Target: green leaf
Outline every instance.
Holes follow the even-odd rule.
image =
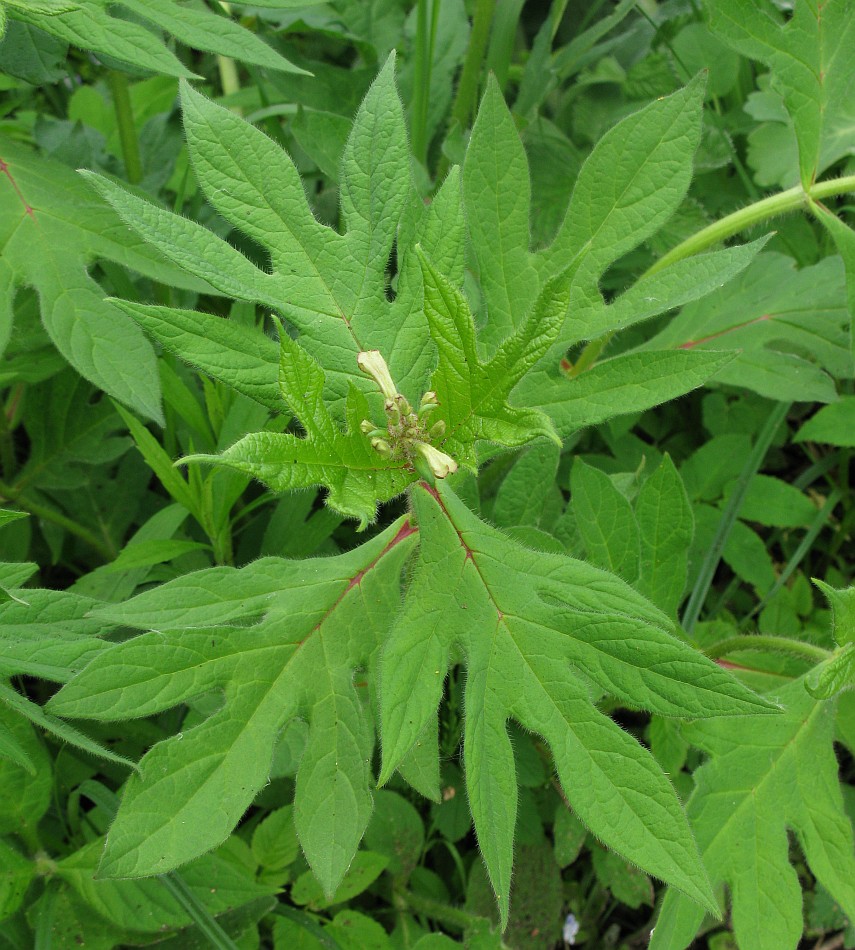
[[[76,0],[72,11],[61,13],[45,13],[28,5],[10,9],[10,15],[23,22],[39,28],[80,49],[103,53],[136,67],[167,75],[188,77],[193,75],[165,45],[157,35],[137,23],[110,15],[104,4],[96,0]]]
[[[275,342],[261,332],[211,314],[113,299],[112,303],[131,317],[165,348],[206,373],[275,412],[282,412],[284,407],[277,382],[279,350]]]
[[[832,634],[836,643],[841,647],[855,641],[855,587],[838,590],[817,579],[813,579],[813,583],[821,590],[829,603],[832,613]]]
[[[739,509],[739,517],[744,520],[758,523],[762,525],[784,527],[807,527],[815,517],[817,510],[808,497],[792,485],[777,478],[756,473],[749,483]],[[725,501],[731,492],[725,491]]]
[[[365,844],[369,850],[385,855],[388,859],[387,869],[391,874],[406,879],[419,860],[425,843],[425,832],[421,817],[413,805],[401,796],[393,792],[382,790],[375,794],[375,809],[370,823],[366,831]]]
[[[831,236],[843,261],[846,278],[847,300],[850,319],[850,346],[852,359],[855,363],[855,232],[827,208],[819,202],[811,201],[811,209]]]
[[[551,246],[540,257],[539,266],[542,273],[553,274],[578,260],[580,264],[577,290],[586,300],[596,296],[596,282],[609,265],[659,229],[684,198],[692,176],[692,158],[700,138],[704,78],[702,73],[682,89],[649,105],[618,123],[600,139],[580,171],[563,224]]]
[[[561,335],[562,345],[568,346],[573,343],[596,338],[609,332],[623,330],[656,315],[705,297],[733,279],[748,267],[770,238],[765,237],[745,245],[697,255],[681,260],[650,276],[643,276],[609,305],[593,310],[589,313],[574,314]]]
[[[544,509],[551,494],[557,490],[555,481],[561,456],[558,447],[550,443],[541,443],[527,450],[518,460],[499,486],[492,512],[492,519],[497,525],[508,528],[522,525],[537,527],[544,513]]]
[[[0,242],[10,293],[19,285],[34,287],[38,291],[42,322],[53,344],[78,373],[120,401],[152,419],[162,422],[159,385],[154,350],[137,326],[113,306],[103,300],[104,293],[87,272],[87,264],[96,256],[120,262],[158,279],[176,272],[148,249],[139,248],[137,239],[128,237],[115,215],[94,198],[71,170],[48,159],[39,158],[20,145],[0,137],[0,160],[6,174],[0,175],[0,218],[9,223],[0,235]]]
[[[750,389],[765,397],[785,401],[835,401],[836,393],[831,377],[846,378],[852,373],[847,329],[849,320],[843,268],[838,257],[827,257],[815,265],[797,269],[793,259],[774,252],[762,252],[737,279],[696,303],[690,303],[659,333],[644,345],[645,351],[675,346],[688,351],[735,349],[743,351],[717,377],[717,381]]]
[[[563,788],[576,813],[604,842],[650,872],[672,881],[708,908],[712,899],[676,796],[651,756],[590,703],[591,684],[633,704],[679,716],[737,714],[767,706],[722,670],[668,633],[668,619],[616,577],[573,559],[526,549],[481,522],[442,484],[437,491],[420,484],[412,497],[421,532],[419,563],[402,612],[391,633],[381,661],[382,782],[387,780],[438,705],[453,646],[463,650],[467,666],[464,743],[468,792],[478,837],[504,922],[507,918],[517,796],[513,750],[504,725],[510,716],[544,737],[551,746]]]
[[[714,884],[726,884],[731,895],[733,927],[739,946],[760,950],[795,950],[802,936],[802,898],[798,875],[789,858],[788,830],[793,830],[813,875],[830,892],[850,919],[855,918],[855,851],[851,823],[844,812],[834,749],[834,703],[812,700],[799,680],[776,691],[775,698],[786,708],[783,716],[692,723],[684,732],[689,740],[712,757],[694,773],[696,786],[687,807],[699,847]],[[692,944],[703,915],[700,909],[669,888],[664,900],[651,943],[652,950],[679,950]]]
[[[25,675],[37,676],[55,682],[65,682],[107,646],[100,638],[105,632],[104,625],[88,616],[90,610],[98,606],[98,601],[66,591],[56,591],[27,588],[24,594],[27,603],[13,602],[0,603],[0,676]]]
[[[291,63],[262,41],[253,33],[232,20],[206,9],[163,0],[122,0],[122,5],[170,33],[178,40],[195,49],[208,51],[271,69],[307,75],[307,71]]]
[[[28,513],[23,511],[18,511],[0,508],[0,527],[20,519],[28,517]]]
[[[815,0],[801,0],[793,5],[792,15],[785,24],[758,5],[737,0],[709,0],[710,27],[739,53],[768,64],[771,70],[772,87],[781,94],[794,124],[798,146],[801,183],[807,191],[821,172],[847,152],[846,144],[841,151],[836,129],[840,124],[851,125],[852,113],[850,63],[855,52],[855,27],[847,0],[830,0],[820,3]]]
[[[855,643],[849,642],[836,651],[830,658],[817,665],[807,676],[805,682],[806,688],[811,695],[818,699],[829,699],[835,696],[843,690],[855,686]]]
[[[640,575],[636,587],[669,616],[675,617],[685,589],[688,572],[688,553],[694,533],[694,520],[690,503],[682,480],[669,456],[665,455],[659,466],[644,482],[635,501],[635,513],[641,541]]]
[[[793,442],[816,442],[845,447],[855,447],[855,396],[843,395],[838,402],[823,407],[802,426],[794,438]]]
[[[181,268],[207,282],[216,289],[227,295],[264,304],[271,307],[279,306],[284,298],[285,288],[279,279],[260,270],[231,245],[194,221],[166,210],[126,190],[108,179],[89,171],[80,171],[86,179],[114,209],[118,216],[161,253]]]
[[[334,893],[323,887],[311,872],[307,872],[295,881],[291,891],[292,900],[298,904],[308,904],[316,908],[320,908],[344,902],[358,895],[374,882],[385,869],[389,861],[387,855],[361,850],[355,856],[352,863]]]
[[[492,354],[500,342],[517,328],[534,301],[537,290],[537,274],[528,248],[530,190],[528,162],[514,122],[494,76],[490,74],[467,149],[463,171],[464,198],[473,252],[477,263],[479,284],[488,318],[481,333],[481,344]]]
[[[402,107],[394,86],[394,57],[390,57],[360,107],[344,150],[341,173],[341,213],[347,233],[340,234],[320,224],[310,210],[300,177],[292,161],[276,144],[229,111],[214,105],[185,84],[182,97],[188,146],[200,183],[214,206],[239,228],[269,250],[279,289],[278,310],[302,332],[301,344],[322,363],[327,374],[328,396],[338,416],[351,383],[367,392],[366,378],[356,371],[356,352],[379,349],[390,358],[390,367],[406,393],[415,364],[424,375],[424,319],[413,282],[404,279],[392,305],[385,296],[385,271],[397,229],[411,190],[408,148]],[[399,246],[399,266],[405,271],[407,264]]]
[[[514,402],[537,407],[548,414],[560,435],[565,438],[577,430],[629,412],[639,412],[682,395],[718,375],[736,357],[731,352],[662,351],[624,354],[598,363],[575,378],[569,378],[557,369],[538,367],[526,377],[516,391]]]
[[[99,758],[118,764],[130,769],[134,768],[134,764],[126,758],[111,751],[93,740],[88,736],[56,717],[44,711],[42,707],[23,696],[5,683],[0,682],[0,701],[15,712],[60,740]]]
[[[120,573],[139,568],[165,563],[192,551],[207,549],[208,545],[192,541],[169,539],[152,539],[148,541],[132,543],[126,546],[111,564],[104,566],[104,573]]]
[[[333,894],[353,858],[372,811],[369,766],[374,733],[354,680],[354,669],[367,667],[385,629],[386,617],[398,602],[401,565],[412,546],[412,529],[403,518],[355,551],[335,557],[299,561],[265,558],[239,570],[219,567],[180,578],[120,605],[101,608],[99,618],[156,631],[114,646],[50,700],[52,709],[62,715],[109,720],[146,716],[213,689],[225,693],[225,703],[198,726],[158,743],[140,762],[138,776],[129,780],[99,872],[103,877],[141,877],[165,872],[222,843],[268,779],[274,744],[284,726],[298,716],[309,720],[308,741],[299,765],[294,811],[299,840],[326,894]]]
[[[641,547],[639,528],[630,503],[605,472],[588,465],[579,458],[575,458],[570,480],[571,502],[588,559],[595,565],[605,569],[631,583],[637,580],[639,574]]]
[[[441,447],[458,461],[475,470],[475,441],[484,440],[512,446],[522,445],[540,436],[559,441],[547,417],[536,410],[512,408],[507,402],[510,391],[548,349],[562,325],[569,297],[569,277],[561,275],[548,283],[516,330],[502,342],[491,359],[485,363],[479,356],[472,314],[463,295],[439,273],[425,255],[421,254],[425,311],[439,354],[438,364],[432,378],[432,389],[438,394],[439,408],[436,415],[447,425]]]
[[[416,476],[405,461],[385,457],[373,448],[369,439],[360,429],[361,422],[370,417],[367,400],[353,387],[348,404],[348,430],[341,431],[324,402],[324,371],[284,330],[280,335],[281,352],[279,381],[283,399],[299,419],[306,433],[304,439],[289,433],[258,432],[249,434],[219,455],[198,455],[185,457],[184,462],[204,461],[221,464],[258,478],[275,491],[287,491],[321,485],[328,489],[327,505],[346,516],[358,518],[362,529],[375,520],[377,502],[389,500],[402,492]]]

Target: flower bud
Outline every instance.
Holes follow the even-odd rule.
[[[385,457],[390,457],[392,454],[392,449],[388,441],[379,437],[371,439],[371,446],[381,455]]]
[[[432,426],[428,432],[428,437],[432,440],[440,439],[445,435],[446,429],[446,424],[444,420],[439,420]]]
[[[457,462],[447,454],[424,442],[415,442],[412,447],[424,458],[433,474],[438,478],[444,478],[456,472],[458,467]]]
[[[361,352],[357,354],[357,364],[362,371],[373,378],[387,400],[395,400],[397,396],[397,388],[392,378],[387,365],[380,351],[375,350]]]

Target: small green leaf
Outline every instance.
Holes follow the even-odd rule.
[[[795,443],[810,441],[845,447],[855,447],[855,396],[844,395],[835,403],[823,407],[802,426],[794,438]]]
[[[665,455],[659,466],[644,482],[635,501],[635,514],[640,535],[641,547],[640,576],[636,587],[669,616],[675,617],[686,586],[688,571],[688,553],[694,533],[694,520],[690,503],[680,476],[669,456]]]
[[[507,445],[522,445],[541,435],[559,441],[545,415],[535,410],[517,409],[508,405],[508,395],[517,383],[548,349],[562,325],[569,295],[569,280],[564,274],[550,281],[513,334],[502,341],[492,358],[484,363],[478,354],[474,322],[466,300],[435,268],[424,254],[420,254],[425,290],[425,310],[439,353],[439,362],[432,378],[432,387],[439,397],[437,416],[445,422],[447,432],[440,446],[464,465],[476,468],[475,441],[485,440]]]
[[[416,476],[404,460],[386,457],[376,450],[360,426],[370,415],[366,399],[353,387],[348,405],[348,429],[342,432],[324,402],[324,373],[314,359],[283,331],[280,335],[281,348],[279,381],[283,402],[293,411],[305,429],[304,439],[289,433],[260,432],[247,435],[221,454],[188,456],[183,461],[217,463],[256,477],[275,491],[288,491],[320,485],[328,488],[327,505],[345,516],[359,518],[361,529],[376,519],[377,502],[388,500],[401,493]]]
[[[805,684],[809,693],[817,699],[830,699],[843,690],[855,686],[855,641],[846,643],[829,658],[816,666],[806,677]]]
[[[639,577],[641,546],[638,525],[630,503],[605,473],[576,458],[571,473],[571,500],[580,534],[584,542],[588,559],[594,564],[616,574],[632,584]]]

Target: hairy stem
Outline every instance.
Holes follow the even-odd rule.
[[[855,174],[815,184],[809,194],[799,185],[751,204],[713,223],[679,244],[653,264],[641,277],[647,277],[682,259],[689,257],[739,233],[772,218],[794,211],[807,208],[811,199],[816,200],[855,191]]]
[[[109,80],[117,123],[121,148],[127,177],[130,184],[138,184],[142,178],[142,165],[139,146],[139,142],[135,125],[127,78],[125,74],[116,70],[111,70],[109,74]]]
[[[396,902],[401,908],[406,908],[418,914],[422,914],[427,917],[454,929],[464,930],[483,919],[478,916],[440,901],[405,890],[396,890],[395,895]]]
[[[855,174],[815,184],[809,194],[799,185],[751,204],[713,223],[682,242],[656,261],[638,280],[651,276],[672,264],[701,252],[739,233],[780,215],[807,208],[811,201],[855,191]],[[587,344],[568,374],[572,378],[589,368],[599,357],[617,331],[612,331]]]

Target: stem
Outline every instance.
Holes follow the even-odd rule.
[[[129,91],[127,76],[116,70],[110,70],[109,78],[120,141],[127,179],[132,184],[138,184],[142,178],[142,166],[137,133]]]
[[[485,919],[461,909],[453,907],[443,902],[410,891],[398,890],[395,894],[396,903],[413,911],[452,928],[462,930],[466,930],[474,924]]]
[[[855,191],[855,174],[815,184],[808,195],[800,185],[751,204],[717,221],[688,238],[656,261],[640,276],[639,281],[652,276],[668,266],[702,251],[718,243],[774,217],[808,207],[811,201],[844,193]],[[611,331],[599,338],[588,343],[568,373],[572,379],[593,364],[618,331]]]
[[[779,403],[773,408],[748,457],[731,496],[722,513],[712,542],[707,552],[694,585],[683,615],[682,624],[687,633],[691,634],[698,619],[730,533],[738,515],[750,481],[757,472],[780,425],[785,419],[791,403]]]
[[[482,62],[486,51],[495,8],[497,0],[476,0],[476,5],[468,49],[451,114],[452,120],[456,120],[462,127],[468,125],[473,113],[477,93]]]
[[[474,110],[482,64],[485,55],[497,0],[477,0],[466,57],[460,77],[454,102],[452,107],[450,126],[458,125],[462,130],[468,126]],[[448,172],[449,162],[444,154],[439,163],[436,180],[441,181]]]
[[[424,165],[427,165],[427,117],[436,31],[441,0],[430,0],[430,25],[428,11],[429,0],[418,0],[417,11],[417,28],[415,49],[413,86],[414,94],[411,125],[412,146],[414,157]]]
[[[705,651],[709,657],[716,659],[735,652],[750,650],[764,650],[796,656],[819,662],[826,660],[831,654],[826,650],[813,644],[795,640],[785,637],[770,635],[748,635],[729,638],[721,641]]]
[[[751,204],[721,219],[698,232],[678,245],[658,260],[642,275],[642,279],[658,272],[673,263],[693,255],[735,235],[774,217],[807,207],[811,200],[818,200],[840,194],[855,191],[855,174],[815,184],[809,194],[799,185]]]
[[[113,560],[116,553],[95,534],[83,525],[43,504],[16,492],[14,487],[0,481],[0,498],[13,502],[21,508],[37,517],[55,524],[63,528],[70,533],[83,540],[96,550],[106,560]]]

